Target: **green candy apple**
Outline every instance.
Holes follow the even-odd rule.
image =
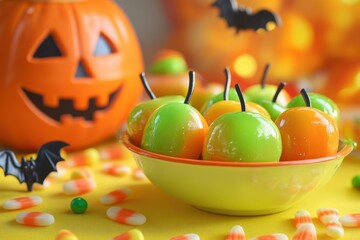
[[[132,109],[127,119],[127,132],[131,141],[137,146],[140,146],[143,133],[146,124],[150,115],[158,108],[168,103],[173,102],[184,102],[184,96],[166,96],[158,98],[155,96],[148,84],[146,78],[145,73],[141,73],[140,76],[143,86],[148,95],[151,100],[140,103]]]
[[[323,95],[315,93],[308,93],[311,102],[311,106],[328,114],[335,118],[336,121],[339,122],[340,116],[340,111],[336,103],[329,98]],[[290,100],[286,107],[288,108],[292,108],[302,106],[306,106],[306,104],[301,94],[299,94]]]
[[[190,81],[188,93],[184,102],[172,102],[162,106],[153,112],[149,118],[145,127],[141,144],[141,148],[156,153],[176,157],[198,159],[201,155],[204,138],[208,127],[207,122],[199,112],[193,107],[189,103],[193,92],[194,86],[195,73],[190,70],[189,75]]]
[[[277,99],[280,93],[285,86],[286,84],[283,82],[281,82],[278,86],[278,87],[272,100],[270,101],[266,99],[258,99],[253,101],[266,109],[270,116],[273,121],[275,121],[281,113],[285,111],[286,109],[286,108],[277,104]]]
[[[282,144],[280,132],[274,122],[271,120],[258,113],[246,112],[245,106],[245,102],[238,83],[235,87],[240,99],[241,107],[241,111],[224,114],[215,120],[210,126],[206,135],[202,155],[204,160],[224,161],[243,162],[278,162],[280,158],[282,150]]]
[[[248,101],[253,101],[253,102],[258,100],[263,99],[270,101],[272,100],[275,93],[277,89],[277,86],[275,85],[270,84],[266,84],[266,78],[271,64],[267,64],[264,70],[260,84],[256,84],[247,88],[245,91],[246,96]],[[277,103],[281,106],[285,107],[290,100],[290,95],[285,91],[281,91],[281,92],[277,98]]]
[[[231,75],[230,70],[227,66],[224,71],[225,71],[226,78],[225,79],[224,91],[214,96],[202,106],[201,111],[202,115],[203,114],[207,111],[209,107],[218,102],[226,100],[230,100],[239,101],[239,98],[235,88],[230,88],[231,82]],[[246,95],[244,93],[244,98],[247,99]]]

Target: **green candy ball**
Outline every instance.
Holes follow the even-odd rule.
[[[72,199],[70,206],[73,213],[79,214],[83,213],[87,210],[88,204],[86,200],[80,197],[79,197]]]
[[[360,175],[357,175],[353,177],[352,180],[352,186],[355,188],[360,188]]]

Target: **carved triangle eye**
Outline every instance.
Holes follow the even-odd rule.
[[[41,58],[58,57],[62,56],[62,54],[54,39],[51,35],[48,35],[40,45],[35,52],[33,57],[36,58]]]
[[[109,40],[102,35],[100,35],[94,52],[94,56],[107,55],[111,54],[115,52],[110,43]]]

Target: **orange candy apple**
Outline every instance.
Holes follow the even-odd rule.
[[[310,99],[305,90],[302,88],[301,93],[306,103],[306,107],[299,107],[291,108],[283,112],[277,119],[275,123],[279,128],[282,140],[282,153],[280,161],[290,161],[301,160],[325,157],[335,154],[338,150],[339,140],[339,133],[337,123],[335,119],[327,113],[311,107]]]
[[[225,68],[225,70],[226,80],[223,97],[224,95],[224,99],[221,101],[216,102],[207,108],[203,113],[203,115],[209,125],[216,119],[222,115],[226,113],[233,112],[237,112],[241,111],[240,105],[240,101],[229,100],[229,96],[228,96],[231,79],[231,76],[229,68]],[[258,104],[247,102],[246,105],[246,111],[248,112],[252,112],[261,114],[268,118],[270,118],[270,117],[266,110]]]

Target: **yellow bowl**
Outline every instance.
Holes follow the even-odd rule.
[[[132,152],[137,163],[149,180],[160,189],[174,197],[205,211],[230,215],[259,215],[275,213],[288,209],[297,202],[323,186],[332,178],[340,166],[345,156],[351,153],[353,146],[345,145],[334,155],[324,158],[284,162],[268,163],[223,162],[200,160],[186,159],[167,156],[154,153],[141,149],[130,142],[128,135],[124,133],[122,140],[125,146]]]

